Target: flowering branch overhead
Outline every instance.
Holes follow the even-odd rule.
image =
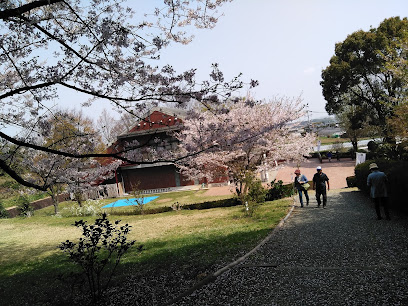
[[[125,151],[107,154],[99,152],[71,152],[65,148],[45,146],[34,141],[42,118],[52,117],[62,89],[67,97],[72,93],[79,93],[86,97],[78,106],[86,106],[104,99],[111,102],[117,109],[133,115],[142,113],[159,103],[182,107],[193,101],[208,105],[221,103],[229,98],[244,85],[239,76],[227,82],[217,64],[213,64],[209,80],[200,82],[196,80],[196,69],[191,69],[178,74],[170,64],[160,68],[156,64],[162,50],[174,43],[188,43],[192,38],[188,33],[188,27],[213,28],[222,14],[217,11],[227,0],[163,1],[163,6],[151,14],[146,14],[142,18],[126,5],[134,2],[111,0],[93,0],[89,1],[67,0],[51,0],[15,1],[7,0],[0,3],[0,25],[2,32],[0,39],[0,114],[1,168],[21,182],[29,185],[19,174],[13,153],[26,149],[70,158],[111,157],[128,162],[141,162],[136,160],[128,160]],[[4,129],[18,127],[19,134],[15,136]]]

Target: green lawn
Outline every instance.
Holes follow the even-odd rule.
[[[207,201],[212,201],[229,198],[233,196],[204,196],[203,194],[207,190],[191,190],[189,191],[184,191],[145,195],[145,197],[158,196],[160,197],[144,205],[144,209],[147,209],[166,206],[169,207],[176,203],[183,205],[188,204],[199,203]],[[107,213],[120,215],[125,214],[132,214],[137,208],[132,205],[130,206],[126,206],[102,209]],[[72,201],[68,201],[59,203],[59,210],[61,214],[66,215],[70,207],[77,207],[77,203]],[[50,206],[35,212],[35,215],[42,216],[54,216],[54,206]],[[102,207],[118,200],[120,198],[98,200],[98,206]],[[120,199],[132,198],[134,196],[128,196]]]
[[[245,217],[241,206],[203,210],[185,210],[149,215],[110,216],[111,220],[122,219],[121,223],[128,223],[133,227],[128,237],[145,246],[142,253],[135,252],[136,247],[126,255],[116,277],[116,282],[128,276],[146,273],[159,273],[170,265],[180,267],[181,270],[198,272],[222,260],[233,261],[242,250],[249,250],[268,234],[286,214],[291,203],[291,198],[262,204],[253,218]],[[28,218],[0,219],[0,291],[3,305],[19,305],[27,303],[40,305],[45,304],[52,298],[54,302],[69,293],[68,282],[61,281],[61,276],[64,280],[73,267],[57,247],[59,243],[68,239],[75,241],[81,236],[79,230],[71,224],[80,217],[57,217],[51,215],[52,208],[49,207],[36,212],[34,217]],[[192,203],[199,200],[209,200],[194,192],[165,193],[149,205],[167,205],[175,201],[182,203]],[[89,223],[93,223],[95,217],[84,217]],[[61,203],[61,208],[72,203]]]

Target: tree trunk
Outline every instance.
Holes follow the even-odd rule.
[[[59,205],[58,198],[58,194],[54,195],[56,194],[52,194],[51,196],[53,203],[55,216],[56,215],[58,214],[58,203]]]

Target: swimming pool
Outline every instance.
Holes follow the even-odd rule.
[[[143,204],[146,204],[151,201],[159,197],[157,196],[153,196],[149,197],[140,198],[126,199],[121,199],[106,205],[101,208],[109,208],[127,206],[134,205],[138,205],[139,202]]]

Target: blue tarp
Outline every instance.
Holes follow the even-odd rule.
[[[157,196],[153,196],[149,197],[139,198],[137,200],[136,198],[130,199],[121,199],[114,202],[106,205],[101,208],[108,208],[117,207],[134,205],[138,205],[138,203],[142,203],[145,204],[153,200],[159,197]]]

